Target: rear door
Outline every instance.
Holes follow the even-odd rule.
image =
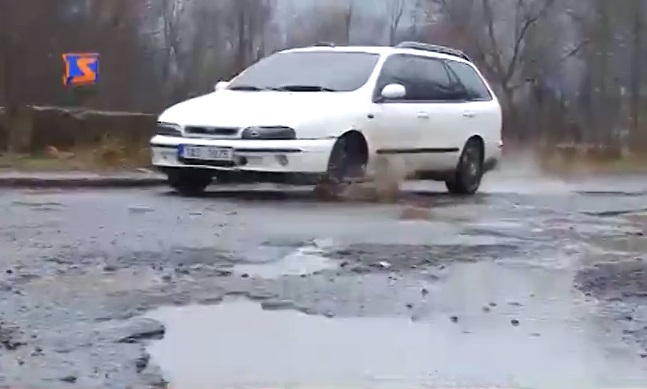
[[[448,60],[447,63],[448,68],[453,75],[459,79],[465,90],[467,95],[462,114],[465,122],[463,125],[466,127],[468,132],[480,134],[484,139],[486,144],[486,152],[489,149],[495,150],[498,146],[501,134],[501,116],[498,103],[480,76],[472,65],[457,61]]]
[[[440,170],[451,169],[455,167],[460,151],[467,138],[467,129],[464,114],[465,104],[467,97],[464,89],[447,68],[443,59],[426,56],[416,56],[414,65],[418,79],[415,92],[417,100],[422,103],[418,112],[426,119],[418,122],[424,151],[421,155],[426,170]]]

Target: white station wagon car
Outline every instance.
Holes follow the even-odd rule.
[[[393,47],[337,47],[331,44],[322,44],[277,52],[255,63],[229,82],[218,82],[214,92],[176,104],[159,115],[156,135],[151,140],[153,165],[169,176],[169,184],[179,192],[188,195],[201,194],[214,178],[218,182],[276,182],[300,185],[322,185],[335,192],[346,183],[370,179],[384,169],[406,173],[407,179],[426,179],[444,181],[450,193],[468,195],[476,192],[485,173],[496,166],[501,154],[502,111],[494,92],[469,58],[461,52],[446,47],[415,42],[405,42]]]

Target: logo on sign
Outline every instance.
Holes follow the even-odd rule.
[[[63,79],[63,83],[65,87],[72,86],[91,85],[97,83],[99,78],[99,53],[67,53],[62,55],[65,66],[65,71]]]

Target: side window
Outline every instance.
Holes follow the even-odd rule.
[[[416,100],[435,101],[441,102],[456,101],[461,101],[466,99],[464,89],[451,76],[442,60],[426,57],[413,57],[412,65],[415,70],[416,79],[415,92]]]
[[[409,67],[409,57],[402,55],[392,55],[386,59],[377,81],[374,95],[378,96],[386,85],[393,83],[397,83],[403,85],[407,91],[407,96],[405,96],[404,100],[411,100],[410,95],[412,86],[415,82],[415,78],[410,65]]]
[[[488,101],[492,100],[492,96],[481,78],[471,66],[464,63],[452,61],[448,61],[447,64],[450,69],[458,77],[465,88],[469,96],[469,100],[476,101]]]
[[[453,101],[466,99],[464,89],[448,71],[443,61],[427,57],[410,55],[393,55],[386,60],[376,83],[375,96],[377,96],[386,85],[392,83],[402,84],[407,89],[407,96],[402,100],[409,101]]]

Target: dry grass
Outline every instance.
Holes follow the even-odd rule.
[[[111,171],[150,167],[150,150],[148,146],[126,146],[121,142],[106,137],[99,147],[94,148],[88,147],[78,147],[72,150],[60,150],[53,146],[49,146],[44,150],[36,155],[5,153],[0,154],[0,169],[6,169],[24,171]]]
[[[563,175],[584,175],[614,173],[647,173],[647,158],[640,156],[630,156],[622,158],[604,159],[592,157],[580,156],[576,158],[567,158],[557,155],[548,155],[539,159],[539,164],[542,170],[548,174]]]

